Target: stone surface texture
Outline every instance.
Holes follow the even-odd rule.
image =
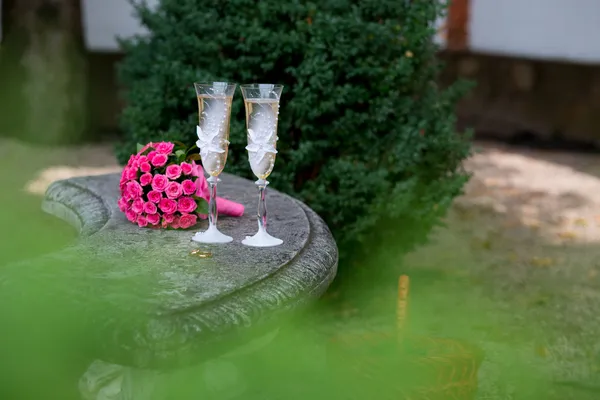
[[[44,258],[61,265],[61,272],[67,282],[63,292],[76,307],[82,320],[92,322],[97,335],[103,335],[101,353],[96,356],[105,362],[141,368],[177,367],[198,363],[221,343],[250,327],[270,319],[282,311],[293,308],[323,293],[336,275],[338,257],[337,248],[329,230],[320,217],[299,201],[273,190],[267,192],[270,233],[284,240],[284,245],[270,248],[255,248],[244,246],[239,241],[257,231],[256,216],[257,190],[252,181],[224,174],[218,188],[220,196],[243,203],[247,209],[242,218],[219,217],[219,229],[235,238],[233,243],[222,245],[204,245],[190,241],[194,231],[207,228],[204,220],[191,230],[181,231],[140,228],[128,222],[117,206],[119,174],[108,175],[74,178],[53,183],[48,189],[43,204],[43,209],[75,226],[80,232],[80,239],[72,246]],[[212,257],[203,259],[189,255],[193,249],[212,251]]]

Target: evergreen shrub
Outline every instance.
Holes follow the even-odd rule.
[[[162,140],[178,140],[190,145],[196,141],[197,106],[192,82],[223,80],[240,83],[277,83],[285,85],[281,103],[277,160],[270,180],[273,188],[288,193],[305,202],[325,219],[337,240],[343,259],[360,249],[373,249],[372,243],[387,243],[386,247],[406,250],[423,241],[460,192],[468,177],[459,167],[471,149],[467,135],[456,132],[454,107],[469,85],[460,82],[446,88],[438,87],[437,79],[442,66],[436,57],[437,47],[433,41],[436,20],[444,11],[444,6],[432,0],[321,0],[312,2],[299,0],[163,0],[153,9],[136,4],[138,15],[150,34],[123,41],[126,57],[119,69],[127,105],[121,119],[125,140],[117,150],[119,160],[124,163],[136,149],[136,144]],[[229,156],[225,171],[253,179],[245,151],[246,137],[242,96],[238,90],[234,99]]]

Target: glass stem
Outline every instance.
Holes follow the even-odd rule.
[[[258,187],[259,193],[259,198],[257,214],[258,224],[259,231],[263,231],[266,232],[267,228],[267,221],[266,194],[266,188],[269,183],[265,180],[258,180],[256,183]]]
[[[212,176],[208,179],[209,189],[209,200],[208,209],[209,229],[216,229],[218,214],[216,199],[217,199],[217,188],[218,178]]]

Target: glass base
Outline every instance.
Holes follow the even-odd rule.
[[[281,245],[283,242],[283,240],[274,237],[269,234],[264,230],[260,230],[253,236],[247,236],[241,243],[248,246],[257,247],[271,247]]]
[[[233,238],[222,233],[215,226],[211,226],[206,231],[202,232],[198,232],[193,236],[191,240],[196,242],[203,243],[228,243],[233,241]]]

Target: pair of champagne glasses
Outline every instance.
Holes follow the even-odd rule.
[[[203,167],[209,176],[207,180],[210,194],[208,212],[209,228],[205,231],[196,233],[191,240],[202,243],[230,243],[233,238],[220,232],[217,227],[218,212],[216,199],[218,178],[225,166],[228,152],[231,110],[232,101],[237,84],[224,82],[194,83],[199,109],[199,124],[197,128],[198,141],[197,142]],[[258,232],[253,236],[247,236],[241,244],[257,247],[268,247],[280,245],[283,241],[270,235],[267,231],[267,215],[265,194],[268,183],[267,178],[273,170],[276,156],[277,129],[280,97],[283,89],[283,85],[267,84],[240,85],[245,104],[247,137],[247,148],[251,170],[258,179],[256,183],[259,192],[258,213]]]

